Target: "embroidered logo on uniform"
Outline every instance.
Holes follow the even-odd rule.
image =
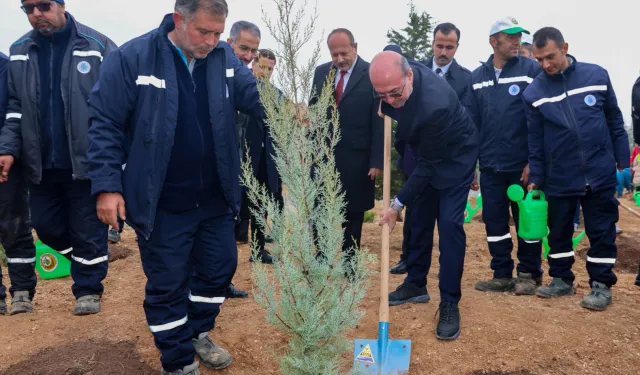
[[[596,98],[592,95],[588,95],[584,98],[584,102],[589,106],[594,106],[596,103]]]
[[[512,96],[516,96],[517,95],[520,93],[520,87],[517,85],[515,84],[509,87],[509,92]]]
[[[514,25],[518,25],[518,23],[516,19],[514,18],[513,17],[512,22]]]
[[[77,66],[77,70],[82,74],[88,74],[91,70],[91,65],[86,61],[80,61]]]

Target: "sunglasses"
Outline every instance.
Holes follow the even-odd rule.
[[[35,9],[37,8],[40,13],[45,13],[50,11],[53,4],[52,2],[47,2],[43,3],[29,4],[21,6],[21,9],[27,14],[33,14]]]
[[[398,98],[402,97],[404,91],[406,86],[406,81],[405,84],[400,88],[395,89],[390,92],[386,93],[379,93],[375,91],[374,90],[373,95],[374,99],[382,99],[387,97],[394,98]]]

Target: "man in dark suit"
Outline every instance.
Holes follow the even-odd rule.
[[[374,207],[375,177],[382,174],[383,162],[383,119],[378,116],[379,101],[373,98],[373,88],[369,78],[368,69],[370,64],[357,55],[357,46],[353,35],[348,29],[335,29],[329,35],[327,41],[332,61],[317,67],[314,76],[314,95],[320,93],[331,71],[335,71],[334,90],[339,116],[341,139],[335,150],[335,161],[346,196],[346,219],[343,225],[344,231],[343,250],[348,258],[353,255],[354,248],[359,248],[364,212]],[[318,97],[313,97],[311,103],[315,102]]]
[[[423,64],[408,62],[403,56],[391,51],[385,51],[375,56],[370,69],[370,76],[378,97],[382,99],[381,112],[402,123],[409,125],[411,139],[409,143],[416,154],[417,165],[389,208],[384,214],[380,224],[388,223],[391,231],[404,205],[410,202],[412,210],[408,275],[403,284],[389,295],[389,303],[396,305],[409,302],[425,303],[431,300],[426,288],[426,277],[430,267],[435,223],[438,223],[440,255],[440,317],[436,332],[437,339],[455,340],[460,332],[460,316],[458,305],[461,295],[461,280],[464,264],[466,241],[463,225],[465,207],[478,153],[478,131],[452,88]]]
[[[433,56],[421,62],[434,72],[444,78],[454,90],[462,104],[470,93],[471,72],[458,64],[454,57],[458,49],[460,37],[460,31],[453,23],[441,23],[435,28],[432,45]],[[410,129],[400,124],[396,132],[396,148],[402,157],[402,170],[408,177],[415,166],[416,162],[411,148],[406,146]],[[407,272],[407,263],[411,222],[410,207],[407,207],[403,229],[403,242],[401,260],[389,271],[394,274],[403,274]],[[394,49],[387,47],[387,49],[402,53]]]

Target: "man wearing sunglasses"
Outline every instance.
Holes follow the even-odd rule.
[[[466,240],[463,224],[469,187],[472,181],[478,150],[478,136],[476,128],[450,85],[423,64],[408,61],[403,56],[392,51],[383,51],[372,60],[370,71],[371,81],[378,97],[382,99],[380,111],[401,123],[409,125],[411,137],[409,143],[416,153],[417,165],[387,211],[383,215],[380,225],[387,223],[392,231],[400,212],[408,201],[413,205],[411,215],[410,247],[407,278],[389,297],[389,301],[428,302],[430,298],[426,288],[426,279],[430,266],[435,223],[438,222],[440,257],[440,317],[435,336],[446,341],[456,339],[460,332],[460,316],[458,305],[461,295],[461,281],[465,254]]]
[[[369,63],[357,55],[357,44],[352,33],[346,29],[341,28],[332,31],[329,35],[327,41],[332,61],[316,67],[313,83],[315,95],[319,95],[330,73],[335,72],[333,84],[336,103],[339,114],[339,122],[341,139],[335,149],[335,162],[345,194],[346,212],[343,248],[346,263],[351,259],[354,249],[359,249],[364,212],[374,207],[375,177],[382,174],[383,162],[383,120],[377,114],[380,101],[372,96],[373,89],[368,74]],[[315,102],[318,97],[313,97],[311,103]],[[347,273],[351,272],[348,268]]]
[[[117,46],[105,36],[78,22],[66,11],[64,1],[24,0],[21,5],[33,29],[10,47],[9,82],[9,100],[4,125],[0,134],[0,164],[2,171],[0,183],[17,177],[9,174],[14,162],[19,159],[29,183],[32,224],[43,242],[71,259],[71,272],[74,282],[72,289],[77,302],[73,312],[77,315],[94,314],[100,312],[100,300],[103,290],[102,280],[106,277],[108,265],[107,226],[99,221],[96,212],[96,197],[91,194],[91,183],[88,176],[87,147],[87,130],[89,126],[88,95],[97,80],[102,60]]]

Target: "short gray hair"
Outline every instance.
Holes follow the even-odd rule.
[[[407,77],[410,69],[410,66],[408,60],[402,55],[400,55],[399,64],[398,64],[400,67],[404,77]]]
[[[237,21],[232,25],[229,36],[231,40],[235,42],[240,35],[241,32],[248,32],[259,39],[261,39],[261,33],[259,27],[253,23],[246,21]]]
[[[228,15],[228,6],[226,0],[176,0],[175,7],[175,12],[179,13],[188,20],[192,20],[198,10],[201,10],[214,15],[226,18]]]

